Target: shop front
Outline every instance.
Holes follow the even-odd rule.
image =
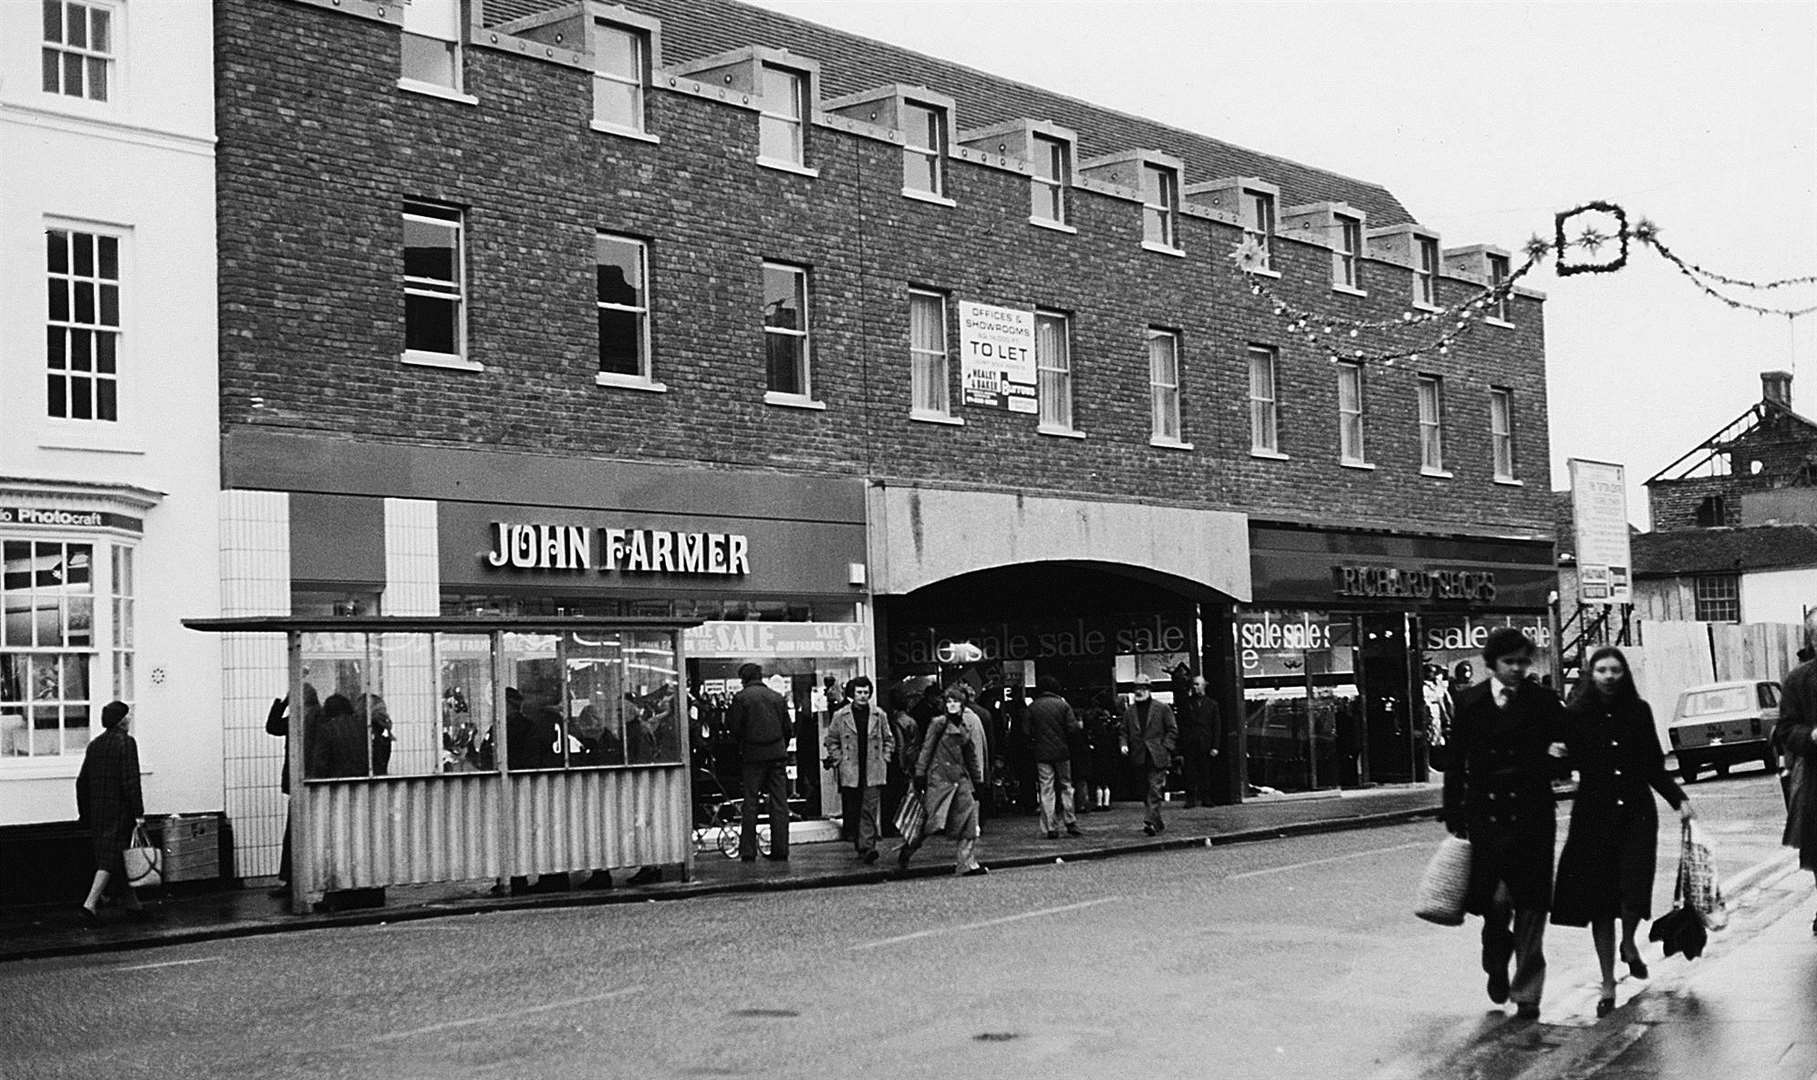
[[[1233,637],[1243,699],[1243,763],[1249,792],[1264,795],[1427,781],[1433,741],[1444,739],[1442,698],[1483,677],[1479,651],[1490,630],[1504,625],[1520,628],[1537,644],[1535,677],[1550,679],[1551,647],[1546,602],[1555,585],[1551,545],[1543,540],[1437,537],[1256,524],[1251,531],[1255,599],[1234,614]]]

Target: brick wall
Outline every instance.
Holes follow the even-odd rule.
[[[808,157],[819,179],[756,167],[755,113],[661,88],[649,94],[648,126],[660,145],[591,131],[588,73],[490,49],[465,50],[468,106],[396,88],[396,28],[311,5],[225,0],[217,4],[223,426],[272,425],[334,437],[496,447],[572,457],[629,458],[1154,500],[1332,522],[1393,521],[1461,529],[1549,529],[1542,306],[1528,297],[1510,301],[1514,329],[1479,325],[1446,355],[1368,370],[1369,471],[1339,467],[1335,369],[1235,280],[1227,256],[1239,237],[1233,225],[1183,217],[1184,260],[1142,250],[1137,205],[1097,193],[1071,192],[1073,236],[1028,225],[1025,177],[949,159],[951,208],[904,199],[898,147],[825,127],[810,129]],[[949,306],[951,393],[963,427],[909,420],[907,287],[912,283],[984,303],[1055,308],[1072,314],[1075,420],[1084,440],[1037,435],[1033,418],[959,406],[956,305]],[[465,206],[469,353],[483,373],[403,366],[401,203],[409,197]],[[667,394],[598,386],[592,276],[595,229],[650,240],[654,371]],[[764,404],[760,262],[767,258],[810,265],[815,395],[829,407],[815,412]],[[1363,318],[1394,318],[1408,305],[1408,270],[1368,263],[1366,299],[1331,292],[1327,252],[1283,240],[1276,250],[1282,296],[1299,306]],[[1192,452],[1150,447],[1146,328],[1152,324],[1181,331],[1183,432]],[[1282,462],[1249,457],[1246,343],[1278,346]],[[1420,476],[1415,376],[1424,371],[1447,379],[1450,480]],[[1514,387],[1520,487],[1492,484],[1487,394],[1490,384]],[[1475,287],[1443,280],[1443,304]]]

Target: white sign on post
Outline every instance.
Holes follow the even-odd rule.
[[[1011,412],[1037,414],[1034,312],[1030,311],[959,301],[959,314],[963,399],[965,404],[1006,409]]]
[[[1631,602],[1631,554],[1624,466],[1572,458],[1568,462],[1571,481],[1580,601],[1587,603],[1624,604]]]

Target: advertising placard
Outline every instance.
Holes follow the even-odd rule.
[[[964,404],[1004,409],[1012,412],[1034,414],[1038,411],[1036,396],[1035,328],[1033,312],[965,301],[958,302],[963,396]]]
[[[1631,603],[1631,556],[1624,466],[1572,458],[1568,462],[1571,482],[1580,601],[1587,603],[1622,604]]]

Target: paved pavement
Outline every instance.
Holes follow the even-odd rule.
[[[873,884],[904,877],[927,877],[950,873],[950,846],[935,841],[924,848],[906,874],[896,871],[887,859],[875,866],[862,865],[843,842],[794,845],[789,862],[744,864],[711,848],[695,857],[693,881],[679,881],[679,868],[668,868],[665,880],[631,887],[628,872],[616,873],[619,884],[610,890],[583,889],[516,897],[492,897],[486,881],[390,889],[384,908],[292,915],[284,901],[271,899],[262,887],[151,899],[152,918],[144,924],[126,921],[121,912],[104,910],[105,925],[93,930],[76,918],[77,897],[66,906],[0,909],[0,961],[100,952],[335,926],[355,926],[502,910],[674,900],[704,896]],[[1170,803],[1166,815],[1168,830],[1154,839],[1142,835],[1139,803],[1079,816],[1084,838],[1045,841],[1033,816],[999,816],[985,821],[978,856],[987,865],[1001,868],[1265,840],[1297,834],[1374,826],[1436,814],[1441,798],[1438,788],[1423,785],[1310,796],[1257,799],[1235,806],[1188,809]]]

